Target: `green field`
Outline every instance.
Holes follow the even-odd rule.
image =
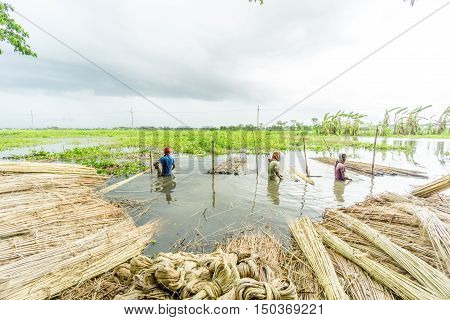
[[[302,150],[304,137],[307,150],[329,153],[345,148],[363,149],[370,150],[374,147],[372,142],[361,142],[355,137],[331,135],[326,136],[298,130],[194,130],[183,130],[101,129],[84,130],[80,129],[43,129],[41,130],[0,130],[0,151],[23,147],[37,147],[25,156],[13,156],[14,159],[43,160],[74,162],[96,167],[99,173],[122,175],[132,174],[142,169],[140,154],[147,153],[151,149],[160,154],[162,148],[169,145],[175,152],[202,156],[210,154],[212,141],[215,141],[215,149],[217,155],[244,151],[250,153],[268,153],[274,150]],[[397,150],[403,152],[411,152],[411,145],[405,143],[393,145],[387,143],[381,137],[376,148],[381,151]],[[63,142],[80,145],[63,152],[48,152],[40,150],[40,146]],[[86,146],[87,141],[98,144],[94,146]],[[429,137],[449,138],[444,135]]]

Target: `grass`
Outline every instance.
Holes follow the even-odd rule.
[[[69,162],[76,163],[96,168],[97,169],[97,173],[102,174],[122,176],[128,176],[142,171],[145,167],[142,163],[139,157],[139,153],[135,150],[126,152],[119,148],[113,148],[109,146],[96,146],[94,147],[79,147],[61,152],[55,152],[39,151],[33,150],[27,155],[14,156],[10,157],[15,160],[25,159],[26,160],[37,160]]]

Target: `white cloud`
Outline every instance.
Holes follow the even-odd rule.
[[[444,3],[440,1],[417,1],[413,8],[400,0],[366,1],[324,1],[268,0],[262,7],[243,0],[159,1],[136,0],[127,2],[38,0],[29,2],[10,0],[16,9],[174,114],[193,126],[231,124],[255,122],[257,104],[262,105],[261,121],[266,121],[282,111],[365,55]],[[39,56],[35,59],[19,56],[8,50],[0,58],[0,127],[29,127],[27,115],[33,108],[38,126],[110,127],[128,124],[130,105],[136,109],[137,125],[178,125],[175,121],[22,19],[17,18],[30,33],[30,43]],[[384,107],[434,104],[433,112],[437,113],[450,103],[450,43],[448,39],[450,10],[449,6],[284,116],[282,120],[296,119],[306,121],[325,112],[341,109],[352,110],[368,114],[373,121],[381,119]]]

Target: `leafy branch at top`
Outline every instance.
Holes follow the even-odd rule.
[[[14,10],[12,6],[6,3],[0,2],[0,42],[4,42],[8,43],[13,46],[15,52],[18,52],[23,55],[31,56],[36,57],[36,53],[32,50],[28,44],[27,45],[26,39],[29,38],[29,34],[10,16],[10,12],[13,12]],[[2,51],[0,47],[0,54],[2,54]]]

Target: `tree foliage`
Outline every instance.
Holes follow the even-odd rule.
[[[13,47],[15,52],[24,55],[36,57],[36,54],[30,47],[25,40],[30,37],[27,32],[10,16],[10,12],[14,11],[13,7],[9,4],[0,2],[0,42],[4,42],[8,43]],[[0,47],[0,55],[2,54],[2,50]]]

